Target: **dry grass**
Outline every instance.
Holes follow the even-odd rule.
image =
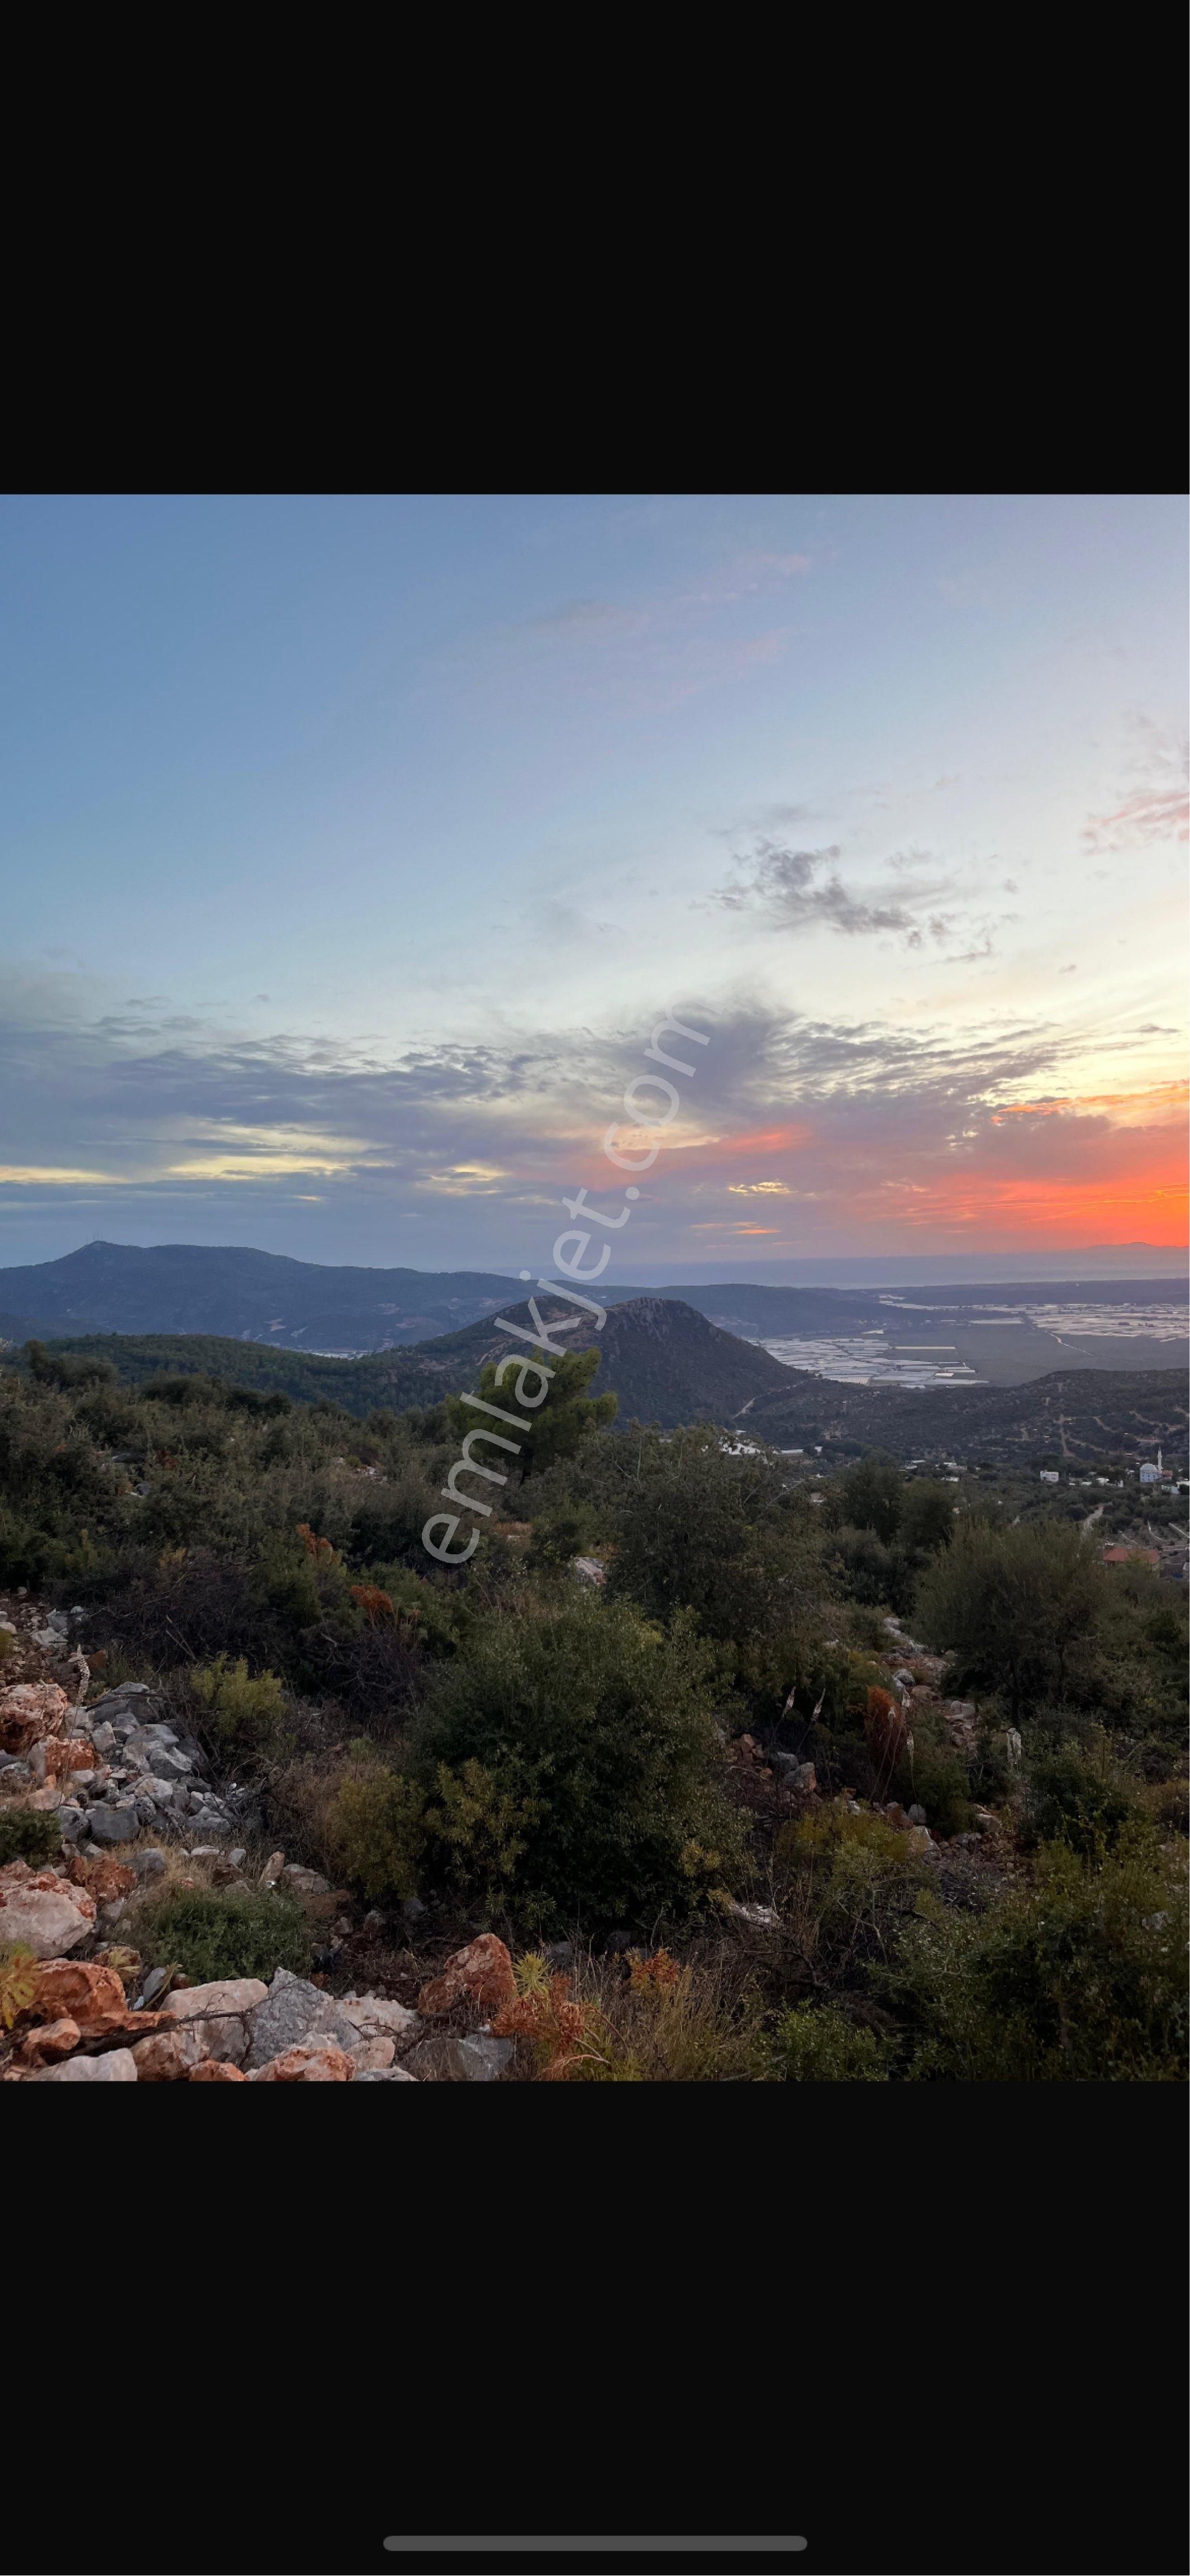
[[[596,2007],[600,2021],[599,2057],[578,2070],[572,2080],[695,2082],[761,2079],[766,2071],[761,1997],[748,1961],[728,1947],[706,1945],[679,1964],[674,1981],[658,1983],[631,1973],[632,1963],[580,1955],[573,1973],[571,1990],[577,2002]]]

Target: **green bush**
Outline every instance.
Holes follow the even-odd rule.
[[[1186,2068],[1186,1868],[1143,1826],[1124,1829],[1116,1848],[1098,1868],[1064,1844],[1042,1847],[1033,1886],[1013,1888],[985,1916],[948,1912],[931,1893],[922,1895],[894,1962],[872,1968],[873,1981],[904,2014],[915,2043],[909,2073],[920,2080],[1047,2081],[1185,2081]]]
[[[368,1747],[360,1747],[329,1786],[311,1782],[306,1794],[306,1811],[319,1846],[332,1871],[370,1899],[406,1899],[416,1892],[418,1860],[424,1843],[424,1791],[374,1755]]]
[[[1142,1805],[1135,1785],[1110,1764],[1102,1739],[1089,1755],[1070,1742],[1036,1758],[1031,1766],[1022,1835],[1026,1844],[1063,1841],[1080,1853],[1091,1857],[1117,1844],[1122,1829],[1139,1815]]]
[[[828,1562],[846,1597],[862,1607],[907,1610],[911,1599],[911,1581],[907,1557],[899,1546],[884,1543],[871,1528],[843,1524],[834,1534],[828,1549]]]
[[[431,1855],[439,1861],[442,1873],[475,1900],[491,1909],[511,1897],[533,1827],[544,1812],[541,1801],[506,1790],[498,1776],[474,1759],[468,1759],[457,1773],[439,1765],[435,1796],[425,1811],[424,1822]]]
[[[872,1450],[842,1477],[837,1499],[831,1497],[841,1521],[857,1529],[870,1530],[886,1547],[896,1538],[901,1524],[905,1492],[901,1470],[886,1452]]]
[[[970,1830],[973,1822],[973,1807],[970,1799],[966,1766],[956,1755],[942,1748],[927,1745],[915,1753],[911,1771],[905,1764],[905,1793],[925,1807],[928,1826],[945,1837]]]
[[[723,1757],[711,1718],[707,1679],[714,1659],[687,1616],[677,1616],[667,1635],[627,1605],[580,1596],[563,1607],[523,1614],[495,1613],[476,1623],[467,1655],[435,1669],[428,1705],[413,1734],[414,1760],[429,1796],[444,1765],[454,1773],[473,1760],[494,1776],[503,1796],[524,1810],[528,1840],[517,1870],[517,1903],[537,1916],[596,1924],[646,1920],[665,1907],[687,1912],[696,1901],[700,1872],[691,1869],[691,1848],[714,1857],[720,1877],[739,1864],[741,1824],[716,1785]]]
[[[1111,1607],[1107,1572],[1077,1529],[1055,1522],[999,1528],[973,1519],[956,1524],[952,1543],[933,1560],[918,1586],[914,1625],[935,1645],[954,1654],[960,1672],[1006,1690],[1014,1724],[1025,1704],[1053,1693],[1065,1697],[1069,1681],[1093,1658],[1096,1640]]]
[[[61,1842],[61,1832],[56,1814],[25,1808],[10,1807],[0,1810],[0,1867],[19,1857],[33,1868],[43,1867],[57,1856]]]
[[[279,1966],[299,1975],[308,1971],[313,1951],[312,1936],[300,1905],[275,1893],[197,1890],[172,1891],[137,1908],[134,1919],[137,1948],[154,1964],[177,1963],[196,1985],[224,1978],[254,1977],[269,1982]]]
[[[250,1676],[245,1657],[234,1662],[222,1652],[209,1662],[193,1665],[187,1678],[189,1693],[206,1723],[199,1726],[219,1751],[227,1753],[258,1752],[280,1736],[285,1704],[283,1683],[271,1672]]]
[[[803,2004],[782,2018],[776,2032],[777,2071],[788,2080],[816,2082],[888,2081],[894,2044],[871,2030],[852,2023],[837,2006]]]

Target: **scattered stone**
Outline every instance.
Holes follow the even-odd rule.
[[[925,1808],[918,1802],[911,1804],[907,1812],[909,1823],[914,1826],[925,1826],[927,1822],[927,1814]]]
[[[402,1917],[406,1924],[411,1926],[415,1925],[425,1917],[427,1910],[425,1905],[418,1897],[414,1896],[403,1901],[400,1908]]]
[[[411,2055],[408,2071],[423,2081],[496,2081],[502,2075],[513,2054],[513,2042],[489,2037],[461,2037],[442,2034],[423,2040]]]
[[[384,2072],[392,2065],[396,2051],[392,2038],[378,2036],[361,2040],[349,2051],[358,2075],[362,2073]]]
[[[94,1930],[96,1903],[86,1890],[76,1888],[52,1871],[33,1872],[19,1860],[0,1869],[0,1937],[8,1944],[25,1944],[40,1960],[56,1959],[73,1949]]]
[[[250,2044],[247,2063],[252,2070],[262,2070],[273,2059],[312,2039],[348,2050],[364,2035],[334,1998],[307,1981],[279,1967],[266,1994],[252,2014]]]
[[[287,2082],[304,2081],[351,2081],[355,2076],[353,2057],[330,2041],[320,2045],[312,2041],[290,2048],[254,2072],[250,2080]]]
[[[389,2068],[381,2070],[367,2070],[357,2073],[356,2082],[418,2081],[405,2066],[394,2065]]]
[[[46,1960],[39,1969],[30,2010],[39,2020],[51,2022],[68,2015],[89,2038],[122,2026],[127,2010],[122,1978],[110,1965],[56,1957]]]
[[[231,1850],[228,1856],[231,1864],[236,1870],[241,1870],[246,1859],[247,1855],[246,1847],[238,1846]]]
[[[259,1885],[262,1890],[271,1888],[275,1886],[285,1865],[283,1851],[276,1851],[269,1858],[260,1876]]]
[[[199,2080],[212,2081],[247,2081],[240,2066],[222,2060],[206,2059],[192,2069],[189,2078],[191,2082]]]
[[[64,2017],[35,2029],[27,2034],[20,2044],[19,2055],[21,2063],[33,2067],[58,2062],[70,2055],[80,2042],[81,2034],[78,2023],[70,2017]]]
[[[295,1863],[283,1865],[280,1875],[292,1892],[299,1897],[313,1897],[330,1895],[332,1891],[330,1882],[318,1872]]]
[[[163,2008],[171,2017],[184,2019],[205,2018],[229,2014],[244,2015],[267,2001],[270,1989],[262,1980],[249,1978],[214,1980],[202,1985],[190,1986],[171,1992]]]
[[[138,2077],[142,2081],[172,2081],[187,2078],[207,2054],[202,2025],[182,2025],[172,2030],[161,2030],[135,2045],[132,2051]]]
[[[394,2000],[369,1995],[359,1998],[350,1994],[342,1999],[340,2010],[363,2038],[382,2037],[391,2039],[398,2048],[408,2045],[422,2030],[422,2021],[418,2013]]]
[[[34,1743],[60,1732],[69,1707],[67,1695],[58,1685],[48,1682],[26,1682],[12,1685],[0,1695],[0,1749],[16,1755],[24,1754]]]
[[[165,1872],[168,1858],[162,1849],[150,1846],[130,1854],[128,1866],[135,1872],[138,1879],[157,1877]]]
[[[139,2075],[134,2052],[125,2046],[97,2056],[73,2056],[61,2064],[43,2069],[27,2078],[30,2082],[59,2081],[135,2081]]]
[[[136,1839],[143,1827],[134,1802],[126,1805],[110,1806],[102,1803],[91,1808],[88,1820],[93,1840],[100,1845],[117,1845]]]
[[[496,2011],[515,1999],[516,1988],[510,1955],[505,1944],[492,1934],[484,1934],[453,1955],[438,1976],[424,1986],[418,1996],[418,2011],[428,2017],[437,2017],[466,1999],[484,2010]]]
[[[606,1585],[606,1567],[596,1559],[586,1556],[579,1556],[572,1561],[571,1571],[576,1580],[585,1585],[600,1588]]]

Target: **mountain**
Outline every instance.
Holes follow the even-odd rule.
[[[522,1289],[502,1274],[327,1266],[246,1248],[173,1245],[142,1247],[94,1242],[53,1262],[0,1270],[0,1343],[87,1333],[215,1335],[287,1350],[349,1355],[411,1347],[490,1317]],[[786,1286],[754,1281],[648,1287],[600,1282],[598,1293],[609,1309],[648,1298],[680,1303],[719,1328],[747,1339],[856,1333],[889,1326],[898,1311],[876,1287]],[[997,1283],[971,1287],[915,1286],[909,1303],[961,1320],[964,1311],[1037,1298],[1037,1285]],[[1151,1276],[1105,1281],[1050,1281],[1044,1293],[1076,1296],[1083,1302],[1184,1297],[1185,1282]],[[1124,1365],[1119,1355],[1097,1349],[1079,1354],[1085,1364]],[[1159,1365],[1157,1353],[1136,1356]]]
[[[486,1362],[520,1348],[514,1337],[483,1320],[410,1348],[341,1359],[211,1336],[55,1336],[53,1350],[109,1359],[127,1383],[140,1384],[163,1373],[204,1373],[312,1402],[328,1398],[361,1417],[374,1409],[433,1405],[445,1395],[473,1388]],[[679,1303],[644,1296],[610,1311],[602,1333],[587,1316],[556,1339],[565,1348],[600,1347],[601,1365],[595,1391],[618,1394],[621,1420],[659,1421],[664,1427],[704,1420],[728,1422],[762,1399],[774,1399],[802,1377],[762,1351],[709,1324],[705,1318]],[[537,1309],[549,1321],[573,1317],[575,1309],[561,1300],[541,1297]],[[503,1308],[512,1320],[533,1329],[528,1307],[523,1301]]]
[[[666,1427],[714,1419],[781,1449],[883,1447],[899,1458],[950,1453],[965,1461],[1020,1465],[1049,1452],[1075,1459],[1152,1453],[1161,1442],[1172,1460],[1185,1457],[1187,1445],[1186,1377],[1181,1368],[1130,1372],[1066,1367],[1024,1385],[909,1389],[836,1383],[781,1364],[674,1300],[651,1295],[611,1309],[601,1334],[587,1318],[563,1338],[571,1348],[601,1347],[596,1390],[617,1392],[621,1427],[634,1417]],[[311,1403],[328,1400],[362,1418],[374,1409],[423,1407],[474,1387],[485,1362],[514,1348],[514,1339],[482,1321],[413,1347],[347,1359],[209,1336],[75,1336],[56,1339],[55,1350],[107,1358],[131,1385],[177,1371],[204,1373]],[[575,1311],[556,1300],[538,1299],[539,1311],[551,1318]],[[502,1309],[516,1322],[530,1324],[527,1304]]]
[[[804,1377],[760,1349],[719,1328],[686,1304],[660,1295],[644,1295],[609,1309],[602,1329],[586,1316],[556,1338],[570,1350],[598,1347],[602,1356],[594,1392],[616,1392],[621,1422],[634,1418],[669,1428],[700,1421],[731,1422],[761,1401],[774,1401]],[[477,1374],[487,1360],[507,1354],[514,1345],[510,1336],[479,1322],[463,1332],[423,1347],[417,1356],[429,1362],[436,1353],[458,1352]],[[556,1319],[574,1315],[575,1310],[557,1299],[537,1298],[539,1313]],[[513,1321],[529,1321],[527,1305],[508,1310]]]
[[[357,1352],[414,1343],[497,1311],[516,1284],[497,1274],[321,1266],[247,1248],[168,1245],[147,1248],[95,1242],[55,1261],[0,1270],[0,1308],[16,1322],[32,1316],[39,1320],[18,1337],[90,1333],[205,1334],[259,1341],[283,1348]]]

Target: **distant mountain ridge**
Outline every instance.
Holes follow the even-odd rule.
[[[410,1348],[346,1359],[291,1351],[212,1336],[57,1336],[51,1347],[110,1359],[127,1382],[141,1384],[159,1373],[205,1373],[312,1401],[325,1397],[360,1415],[379,1408],[425,1407],[474,1387],[486,1362],[524,1347],[515,1337],[484,1320]],[[610,1311],[603,1331],[563,1300],[542,1296],[535,1301],[543,1321],[568,1327],[555,1335],[559,1349],[600,1349],[601,1361],[595,1392],[615,1391],[623,1419],[657,1420],[664,1428],[697,1421],[728,1421],[759,1401],[776,1399],[802,1378],[762,1350],[735,1338],[676,1301],[642,1297]],[[501,1312],[529,1331],[535,1329],[527,1302],[509,1300]]]
[[[56,1261],[0,1271],[0,1310],[42,1337],[84,1332],[203,1334],[257,1340],[279,1348],[380,1349],[415,1342],[495,1312],[518,1284],[498,1274],[328,1267],[246,1248],[173,1245],[138,1247],[96,1242]]]
[[[634,1417],[670,1429],[711,1418],[777,1448],[881,1446],[900,1458],[940,1453],[1007,1464],[1025,1463],[1040,1451],[1076,1458],[1153,1454],[1163,1442],[1168,1460],[1187,1454],[1186,1372],[1175,1369],[1130,1374],[1064,1367],[1021,1386],[924,1389],[838,1384],[785,1366],[673,1300],[647,1296],[610,1311],[602,1334],[586,1318],[563,1339],[574,1348],[599,1343],[603,1357],[594,1390],[618,1393],[620,1428]],[[412,1348],[373,1353],[354,1359],[323,1357],[242,1340],[193,1335],[71,1336],[57,1339],[57,1349],[108,1358],[131,1385],[176,1372],[204,1373],[311,1403],[331,1400],[362,1419],[374,1410],[430,1407],[447,1395],[472,1389],[487,1358],[507,1354],[516,1344],[487,1320]],[[557,1301],[537,1300],[544,1316],[574,1312]],[[527,1304],[501,1309],[518,1323],[530,1323]]]
[[[49,1263],[0,1269],[0,1342],[93,1333],[214,1335],[284,1350],[355,1354],[408,1348],[497,1314],[510,1296],[524,1296],[523,1284],[501,1274],[325,1266],[240,1246],[126,1246],[99,1241]],[[599,1282],[599,1297],[610,1308],[650,1298],[679,1303],[720,1328],[746,1338],[858,1331],[888,1322],[890,1309],[879,1289],[770,1285],[756,1281],[649,1287]],[[1088,1301],[1156,1293],[1170,1299],[1186,1294],[1184,1280],[1134,1280],[1048,1282],[1048,1291],[1067,1285]],[[1005,1298],[1006,1282],[973,1288],[914,1286],[913,1301],[956,1307]],[[1038,1283],[1019,1283],[1022,1292],[1036,1297]]]

